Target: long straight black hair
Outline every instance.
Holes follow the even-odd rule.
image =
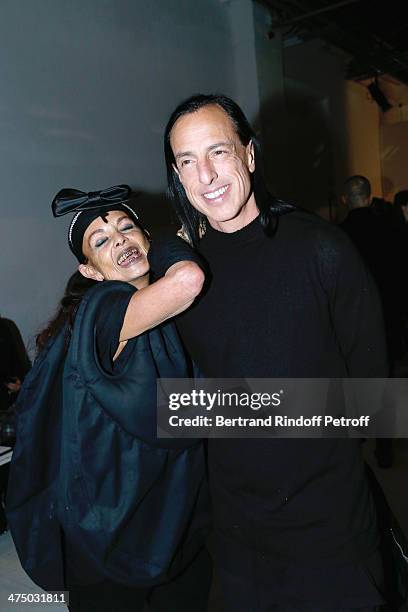
[[[225,111],[231,120],[241,143],[246,147],[250,141],[254,146],[255,169],[251,175],[252,187],[256,203],[260,213],[260,222],[266,235],[271,236],[275,233],[278,217],[294,210],[295,206],[278,199],[270,193],[265,179],[261,149],[259,142],[245,115],[239,106],[231,99],[223,95],[211,94],[198,94],[190,97],[179,104],[170,117],[165,129],[164,140],[164,150],[167,169],[168,189],[168,197],[193,246],[198,246],[200,225],[206,218],[190,204],[183,187],[174,169],[175,160],[170,141],[171,132],[174,125],[181,116],[195,112],[208,105],[217,105]]]

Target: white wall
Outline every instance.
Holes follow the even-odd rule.
[[[165,174],[162,150],[162,134],[168,115],[180,100],[196,92],[223,92],[237,99],[252,119],[258,108],[258,102],[252,7],[251,0],[62,0],[2,0],[0,7],[0,44],[2,61],[0,65],[0,179],[1,191],[0,240],[2,248],[0,313],[15,320],[27,342],[51,314],[75,265],[66,245],[67,218],[55,220],[50,215],[50,203],[55,192],[66,186],[92,190],[118,183],[126,183],[145,192],[150,207],[149,222],[162,221],[160,204],[165,185]]]

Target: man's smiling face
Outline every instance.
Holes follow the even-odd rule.
[[[174,170],[177,174],[193,207],[206,216],[213,228],[226,232],[231,232],[240,229],[254,219],[258,213],[251,187],[251,174],[255,168],[253,146],[251,142],[246,146],[242,144],[231,120],[225,111],[217,105],[208,105],[195,112],[185,114],[176,121],[169,136],[175,160]]]

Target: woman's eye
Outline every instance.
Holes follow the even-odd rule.
[[[121,227],[119,231],[123,232],[134,228],[136,226],[132,223],[129,223],[122,227]]]
[[[97,240],[95,244],[95,247],[98,248],[102,246],[107,240],[107,238],[102,238],[98,240]]]

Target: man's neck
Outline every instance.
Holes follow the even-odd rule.
[[[207,219],[212,228],[218,231],[226,233],[233,233],[243,228],[251,223],[255,218],[259,216],[259,209],[257,208],[255,199],[252,193],[247,202],[241,209],[238,215],[232,219],[225,221],[219,221],[211,219]]]

